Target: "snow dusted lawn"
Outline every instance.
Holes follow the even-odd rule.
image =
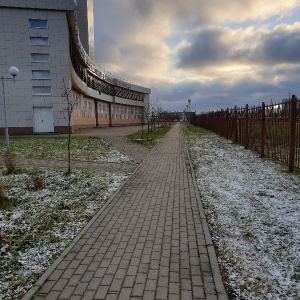
[[[4,196],[0,194],[0,300],[20,298],[59,255],[103,205],[129,174],[117,172],[112,173],[99,170],[82,170],[72,169],[71,176],[65,176],[66,169],[19,167],[16,174],[7,175],[5,167],[0,164],[0,191],[3,187]],[[58,138],[48,137],[44,138],[37,137],[24,139],[20,138],[11,139],[11,148],[18,157],[28,157],[66,159],[66,138]],[[72,140],[72,159],[83,160],[92,160],[110,162],[120,162],[126,161],[130,159],[114,149],[100,138],[86,138],[80,137]],[[5,149],[3,140],[0,140],[0,147]],[[41,186],[35,187],[34,182]]]
[[[300,179],[296,175],[287,173],[283,167],[269,161],[261,159],[255,154],[244,148],[218,136],[203,130],[194,128],[189,131],[188,144],[197,179],[198,185],[213,238],[215,244],[220,265],[224,273],[224,279],[228,294],[231,299],[244,299],[248,300],[265,299],[300,299]]]
[[[92,170],[73,170],[70,176],[65,176],[65,170],[45,169],[35,169],[35,172],[44,178],[44,187],[37,190],[33,189],[32,178],[28,169],[24,170],[19,174],[0,176],[0,178],[6,187],[7,195],[14,208],[0,211],[0,235],[2,239],[0,262],[0,299],[14,299],[23,294],[37,279],[66,247],[95,214],[126,177],[126,174],[116,173],[110,173]]]

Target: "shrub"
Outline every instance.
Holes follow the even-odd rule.
[[[0,202],[2,198],[3,199],[5,197],[4,192],[5,194],[5,189],[4,185],[2,181],[0,181]]]
[[[7,170],[7,174],[10,174],[15,173],[17,165],[16,162],[16,158],[14,154],[10,151],[6,151],[4,155],[4,163]]]
[[[45,188],[45,179],[44,175],[37,172],[38,171],[34,171],[30,174],[30,178],[31,180],[29,186],[30,188],[32,185],[34,190],[39,190]]]
[[[6,234],[4,233],[0,233],[0,254],[1,256],[9,254],[10,248],[9,244],[8,243],[8,238]]]
[[[5,187],[4,183],[0,180],[0,209],[7,210],[13,210],[14,206],[9,199],[5,194]]]

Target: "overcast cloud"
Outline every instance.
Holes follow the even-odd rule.
[[[152,89],[151,100],[159,100],[165,110],[183,110],[186,106],[188,98],[192,100],[191,109],[198,112],[231,107],[235,105],[258,104],[262,102],[279,101],[287,96],[289,90],[300,97],[300,85],[290,86],[300,82],[300,0],[217,0],[211,1],[193,0],[94,0],[96,60],[102,68],[119,77],[139,85],[148,87]]]

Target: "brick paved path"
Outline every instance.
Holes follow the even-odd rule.
[[[42,299],[171,299],[227,299],[218,268],[214,250],[199,197],[186,149],[185,142],[178,123],[169,132],[147,156],[123,186],[115,193],[107,204],[102,208],[81,233],[39,280],[23,299]]]

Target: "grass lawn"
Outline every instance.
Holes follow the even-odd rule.
[[[10,146],[11,150],[17,157],[24,158],[51,159],[58,159],[67,160],[68,153],[67,150],[67,137],[62,136],[60,137],[50,137],[45,136],[41,137],[10,137]],[[113,148],[113,147],[100,137],[87,137],[71,136],[71,160],[84,160],[93,161],[106,160],[107,158],[111,159],[116,156],[120,158],[121,154]],[[0,155],[3,155],[6,149],[5,146],[5,140],[3,136],[0,140]]]
[[[106,172],[99,170],[80,170],[73,168],[70,175],[66,176],[64,169],[46,168],[34,168],[30,166],[18,166],[15,172],[9,174],[0,159],[0,295],[0,299],[19,299],[59,255],[109,198],[129,174],[121,172]],[[67,159],[67,137],[11,137],[10,142],[12,151],[17,157],[47,159]],[[72,137],[72,159],[100,161],[123,161],[127,158],[100,138],[92,137]],[[0,155],[5,154],[5,138],[0,139]]]
[[[158,128],[151,130],[150,128],[149,133],[146,125],[144,128],[143,134],[141,131],[128,136],[127,139],[133,142],[137,143],[146,147],[151,148],[156,145],[156,144],[160,138],[164,136],[169,130],[171,128],[172,124],[167,124],[166,126]]]

